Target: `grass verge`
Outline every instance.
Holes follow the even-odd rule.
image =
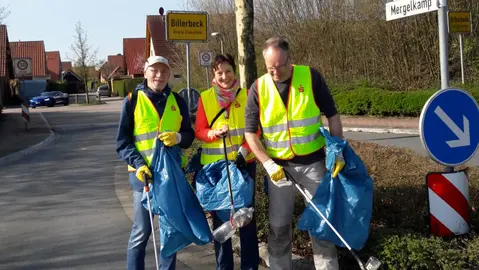
[[[367,142],[349,141],[351,146],[364,162],[374,182],[374,191],[373,214],[368,241],[366,245],[358,254],[365,262],[370,255],[379,257],[386,269],[475,269],[479,266],[479,236],[477,236],[478,218],[475,208],[479,201],[478,187],[479,168],[462,166],[455,169],[466,169],[469,181],[469,201],[471,208],[471,233],[466,236],[457,237],[452,239],[441,239],[428,236],[428,226],[427,191],[425,181],[425,177],[428,172],[442,172],[444,168],[425,156],[421,156],[407,149],[384,146]],[[267,242],[268,217],[268,200],[263,188],[263,179],[265,172],[262,166],[258,166],[257,172],[256,199],[255,212],[257,216],[258,236],[260,241]],[[293,253],[312,259],[312,250],[307,232],[299,230],[295,228],[293,234]],[[355,261],[346,249],[339,249],[340,263],[342,269],[358,269]],[[293,222],[296,225],[304,207],[303,199],[297,195]],[[188,157],[195,153],[200,143],[196,140],[194,144],[187,152]]]

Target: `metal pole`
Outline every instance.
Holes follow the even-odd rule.
[[[209,78],[208,67],[205,67],[206,75],[206,88],[209,89]]]
[[[448,59],[448,41],[447,18],[447,0],[442,0],[442,6],[439,7],[438,12],[439,39],[440,51],[440,59],[441,81],[441,88],[444,89],[449,87],[449,82]]]
[[[187,100],[188,98],[187,103],[190,111],[191,108],[190,103],[190,44],[187,40],[186,45],[186,53],[187,71]]]
[[[461,73],[462,83],[464,86],[465,81],[464,76],[464,68],[463,51],[463,41],[462,34],[459,34],[460,51],[460,55],[461,69]]]
[[[438,9],[438,20],[439,36],[440,58],[441,84],[441,89],[449,88],[449,78],[448,55],[448,31],[447,27],[448,23],[447,6],[447,0],[441,0],[443,1],[438,1],[438,5],[440,5]],[[453,172],[455,167],[446,166],[445,168],[446,172]]]

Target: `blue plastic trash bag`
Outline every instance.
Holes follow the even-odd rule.
[[[368,238],[370,222],[372,215],[373,187],[373,182],[368,174],[365,166],[360,158],[353,150],[346,141],[338,137],[332,136],[323,127],[319,130],[326,139],[326,166],[327,170],[313,198],[314,203],[352,249],[359,250],[363,247]],[[298,222],[298,229],[303,230],[310,230],[312,235],[319,240],[328,240],[341,247],[346,247],[328,225],[314,209],[308,204]],[[342,150],[345,161],[345,167],[341,170],[336,178],[332,179],[331,169],[333,169],[336,157]]]
[[[198,245],[203,245],[208,243],[213,239],[212,234],[202,208],[199,202],[185,176],[180,166],[181,162],[180,150],[179,146],[165,147],[161,141],[157,140],[154,156],[151,164],[153,179],[149,194],[151,201],[152,213],[159,216],[160,233],[161,253],[164,258],[169,257],[191,243]],[[148,209],[146,194],[144,192],[142,200],[143,206]]]
[[[226,166],[226,161],[222,160],[205,165],[198,173],[196,179],[196,194],[201,205],[206,211],[216,211],[219,218],[224,222],[230,219],[231,203],[228,186],[228,182]],[[233,198],[234,200],[235,211],[243,207],[248,207],[252,204],[255,185],[254,181],[246,171],[238,169],[234,163],[230,161],[229,166],[231,177]]]

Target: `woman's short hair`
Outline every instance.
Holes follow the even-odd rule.
[[[236,67],[234,59],[230,54],[220,54],[216,55],[212,63],[212,69],[213,71],[218,69],[218,66],[222,63],[227,63],[232,66],[234,74],[235,72],[236,74]]]

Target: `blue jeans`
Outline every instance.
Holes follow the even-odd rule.
[[[149,217],[149,211],[141,205],[141,201],[143,193],[142,191],[133,191],[133,225],[128,243],[127,260],[127,270],[145,270],[145,250],[152,230]],[[174,270],[176,267],[176,254],[166,259],[161,259],[161,250],[159,258],[161,270]],[[158,244],[159,236],[156,236],[158,250],[160,249],[160,245]]]
[[[255,213],[250,223],[240,229],[240,246],[241,268],[243,270],[257,270],[259,263],[259,256],[257,232]],[[222,244],[214,240],[214,245],[215,249],[217,270],[234,270],[234,262],[231,238]],[[254,181],[255,180],[256,172],[256,162],[252,162],[247,164],[245,169]],[[224,224],[212,211],[213,221],[213,230]],[[254,208],[254,192],[253,195],[253,201],[252,205]]]

